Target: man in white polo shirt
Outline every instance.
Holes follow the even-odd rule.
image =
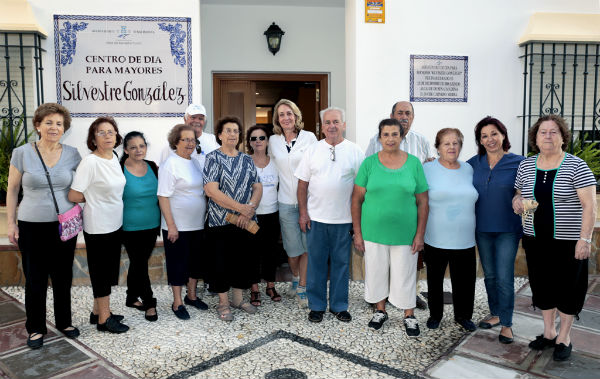
[[[203,130],[207,121],[207,113],[205,107],[200,104],[190,104],[186,109],[184,117],[184,123],[193,127],[197,141],[198,141],[196,151],[192,152],[192,157],[202,161],[203,165],[203,157],[210,152],[219,148],[219,146],[214,135]],[[175,152],[168,146],[162,151],[160,160],[161,164],[166,160],[168,156]]]
[[[330,107],[320,112],[324,139],[308,147],[294,175],[299,179],[298,186],[299,223],[302,230],[307,233],[308,261],[306,289],[310,311],[308,317],[311,322],[321,322],[327,306],[327,286],[328,272],[330,277],[329,292],[329,309],[340,321],[347,322],[351,321],[351,316],[348,310],[348,292],[350,253],[352,239],[350,232],[352,228],[351,207],[351,196],[354,184],[354,180],[364,156],[358,145],[345,139],[343,133],[346,127],[344,111],[340,108]]]

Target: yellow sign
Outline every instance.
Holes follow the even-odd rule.
[[[373,1],[365,0],[365,23],[385,23],[385,0],[377,1]]]

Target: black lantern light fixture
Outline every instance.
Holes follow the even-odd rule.
[[[266,37],[269,51],[274,55],[279,51],[281,45],[281,41],[282,37],[285,33],[274,21],[264,33]]]

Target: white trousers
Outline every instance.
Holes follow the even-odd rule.
[[[418,254],[412,254],[410,245],[384,245],[368,241],[364,241],[365,245],[364,264],[365,262],[365,300],[370,303],[376,303],[387,298],[390,303],[401,309],[411,309],[416,307],[416,281]]]

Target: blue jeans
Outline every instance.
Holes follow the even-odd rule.
[[[330,279],[329,292],[329,309],[334,312],[346,311],[348,306],[349,266],[350,261],[351,237],[349,233],[352,228],[352,223],[340,224],[330,224],[322,223],[311,220],[311,228],[307,231],[308,254],[307,281],[306,290],[310,309],[316,311],[325,311],[327,307],[327,288],[328,270]]]
[[[485,284],[488,297],[489,310],[491,314],[500,318],[500,325],[511,328],[514,305],[514,264],[521,233],[505,232],[476,232],[476,240],[479,254],[485,277]]]

